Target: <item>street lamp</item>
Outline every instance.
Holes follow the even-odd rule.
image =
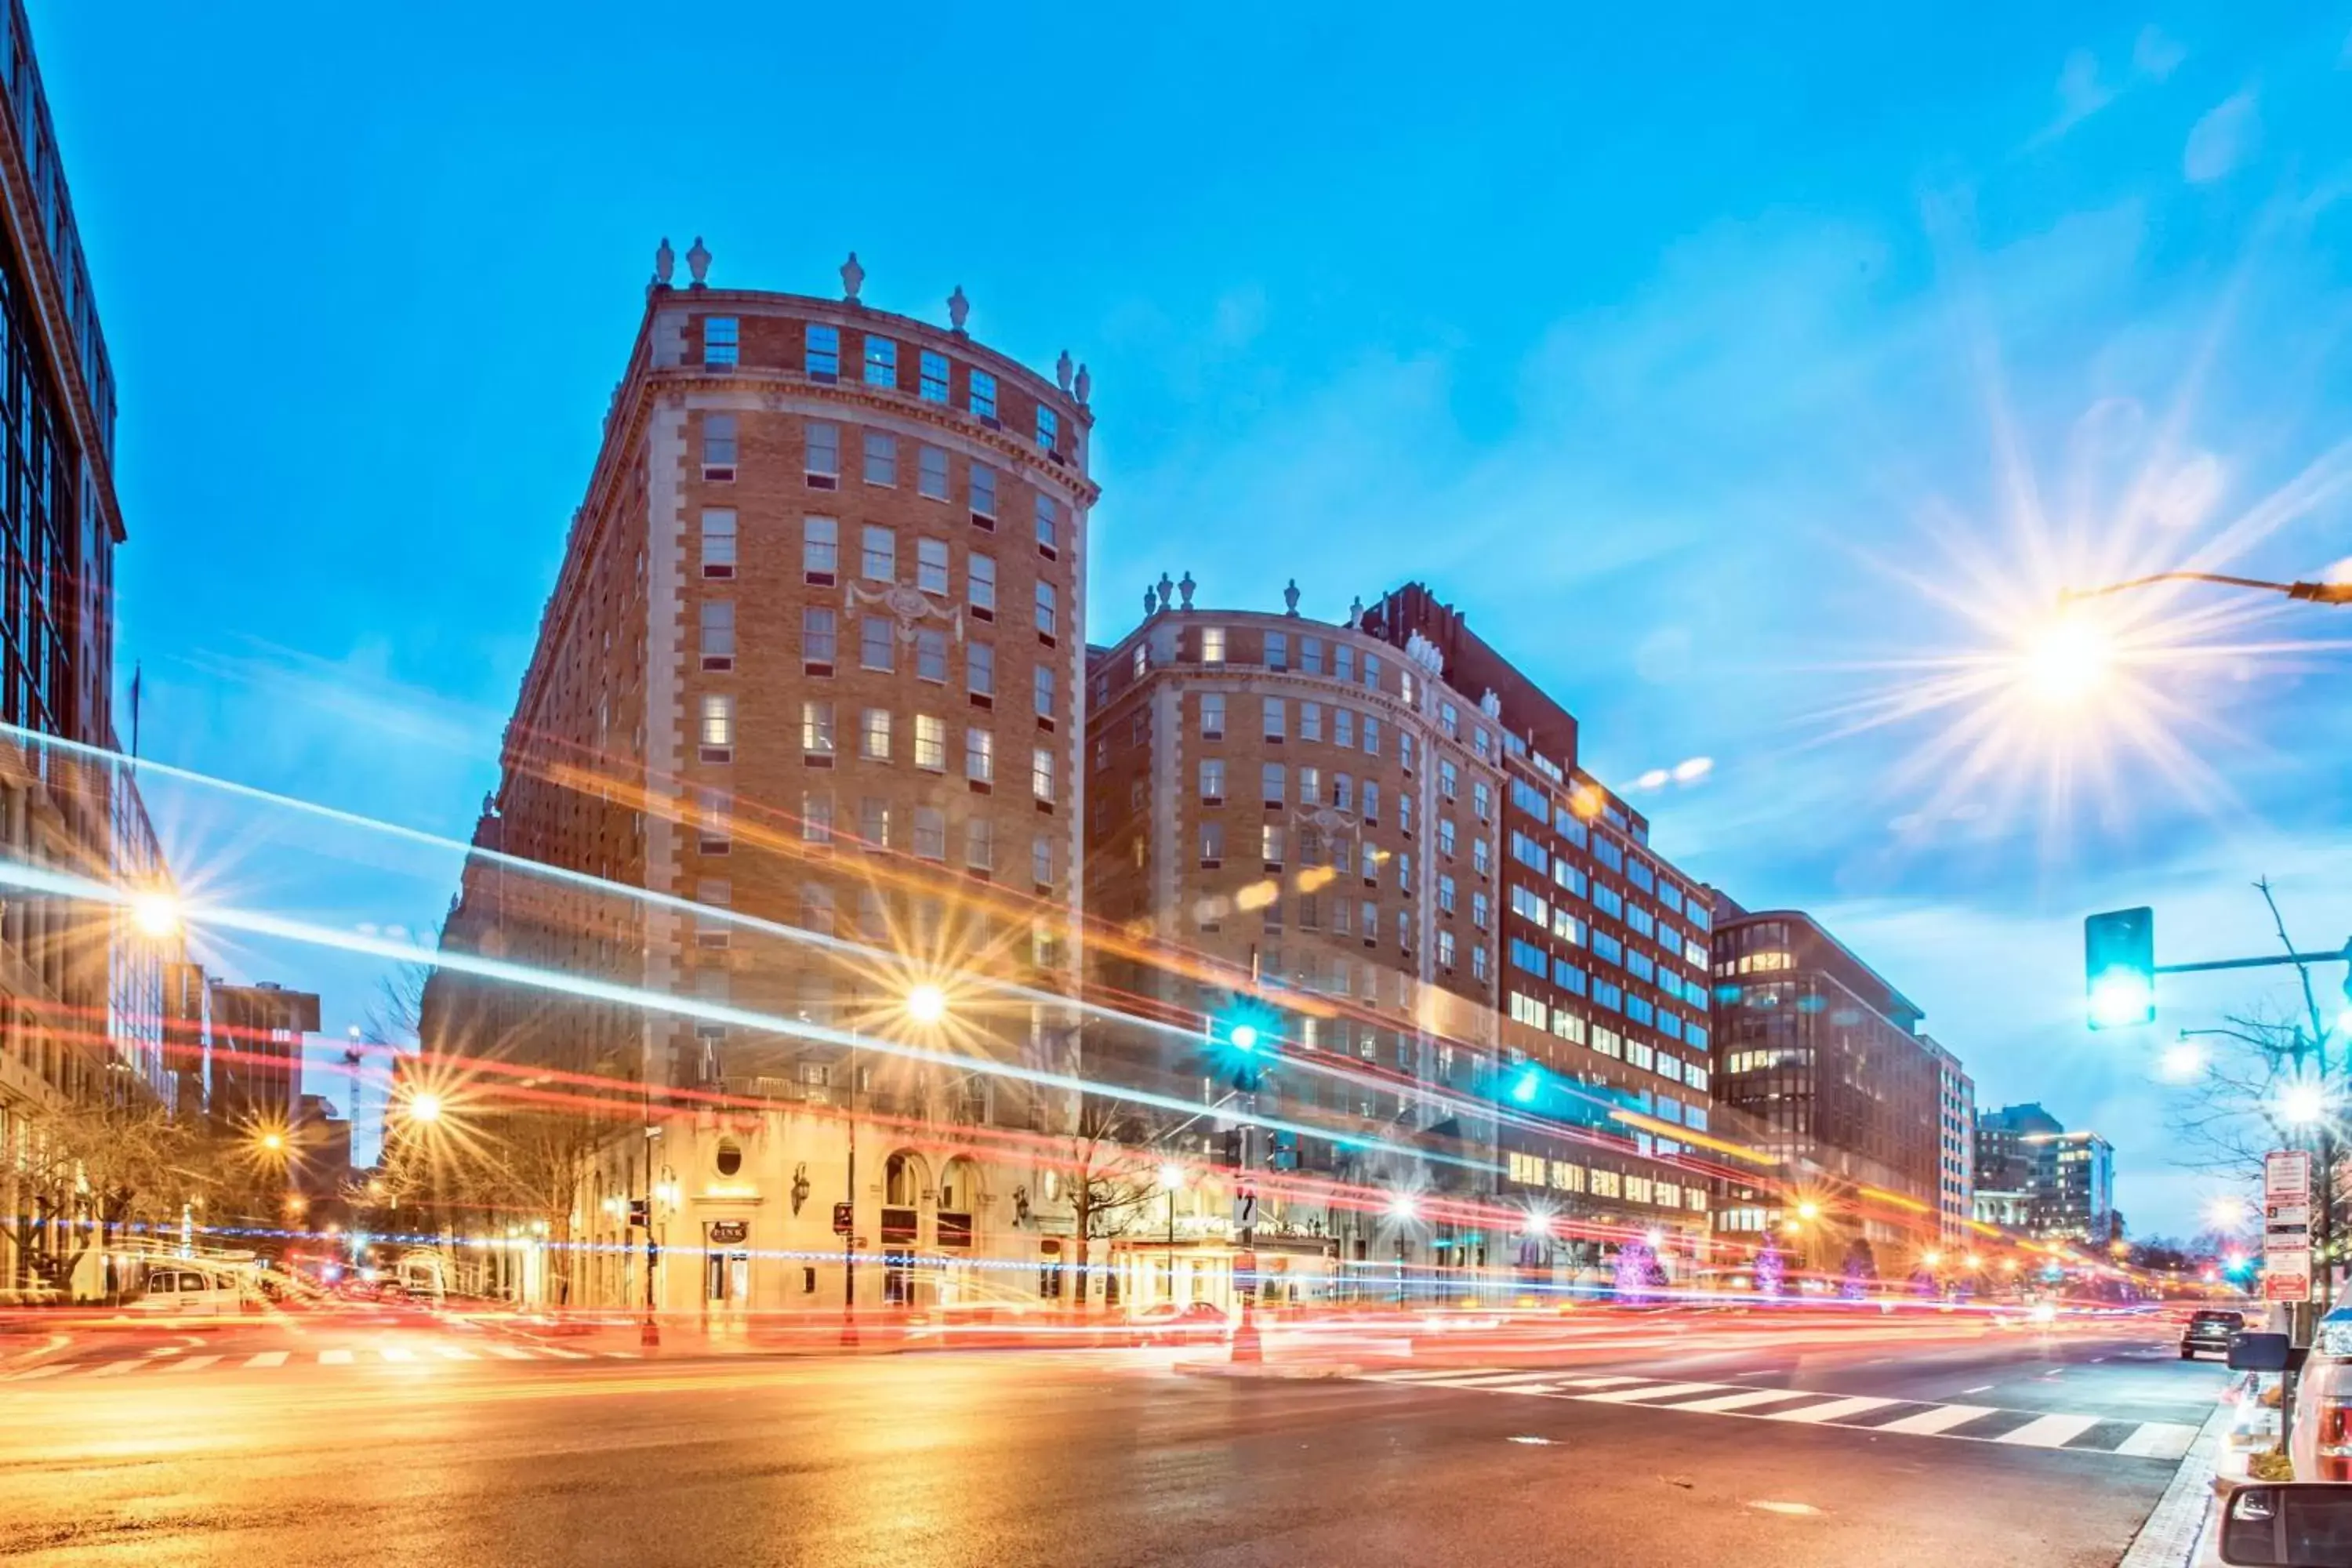
[[[1157,1173],[1159,1184],[1165,1194],[1167,1225],[1166,1240],[1167,1298],[1172,1305],[1175,1294],[1175,1212],[1177,1193],[1185,1183],[1186,1172],[1181,1165],[1173,1162],[1161,1163]]]
[[[2116,648],[2107,631],[2082,616],[2065,616],[2042,629],[2023,650],[2021,675],[2027,690],[2043,704],[2055,708],[2072,708],[2104,686],[2114,668]]]
[[[905,1009],[909,1018],[916,1023],[927,1026],[940,1024],[947,1014],[947,1001],[943,989],[936,984],[924,983],[914,986],[908,993],[905,1001]]]
[[[137,930],[152,939],[163,940],[178,933],[183,923],[179,901],[170,892],[161,889],[150,889],[135,894],[130,900],[129,907],[132,921]]]
[[[439,1122],[446,1107],[439,1094],[429,1091],[417,1091],[408,1096],[405,1110],[406,1118],[413,1122],[430,1125]]]
[[[2282,1122],[2290,1126],[2307,1126],[2322,1121],[2326,1112],[2326,1098],[2325,1090],[2319,1084],[2305,1082],[2290,1085],[2280,1097],[2277,1106],[2277,1115]]]
[[[2060,595],[2061,606],[2080,600],[2112,595],[2156,584],[2169,582],[2200,582],[2282,594],[2294,600],[2333,605],[2352,605],[2352,582],[2279,582],[2189,571],[2168,571],[2084,590],[2063,589]]]

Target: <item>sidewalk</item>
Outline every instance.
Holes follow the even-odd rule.
[[[2215,1506],[2218,1483],[2245,1479],[2252,1457],[2277,1444],[2280,1428],[2279,1412],[2259,1404],[2259,1374],[2249,1374],[2244,1384],[2227,1394],[2203,1426],[2154,1510],[2118,1564],[2118,1568],[2224,1568],[2218,1553],[2219,1512]]]

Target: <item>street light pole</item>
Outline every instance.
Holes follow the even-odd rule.
[[[849,1052],[849,1083],[844,1097],[847,1139],[846,1174],[849,1226],[843,1237],[845,1267],[844,1311],[840,1344],[852,1348],[859,1343],[854,1307],[855,1279],[856,1143],[856,1135],[857,1118],[856,1100],[858,1074],[858,1057],[854,1046]]]

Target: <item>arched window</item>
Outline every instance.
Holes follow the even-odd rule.
[[[888,1206],[911,1207],[916,1205],[923,1186],[924,1171],[920,1159],[911,1153],[893,1153],[886,1163],[885,1202]]]

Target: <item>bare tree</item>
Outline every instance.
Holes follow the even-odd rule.
[[[1086,1285],[1093,1241],[1124,1233],[1140,1207],[1159,1193],[1157,1165],[1142,1144],[1145,1130],[1141,1121],[1123,1102],[1092,1094],[1082,1098],[1069,1142],[1070,1153],[1066,1187],[1072,1209],[1075,1255],[1081,1302],[1092,1301]]]
[[[2283,1092],[2304,1079],[2310,1041],[2298,1022],[2265,1008],[2227,1017],[2210,1037],[2228,1042],[2213,1052],[2202,1073],[2168,1107],[2167,1124],[2177,1142],[2176,1163],[2250,1183],[2260,1180],[2266,1152],[2292,1144],[2297,1134],[2279,1116]]]
[[[95,1246],[108,1260],[107,1296],[120,1296],[123,1284],[113,1277],[112,1255],[126,1226],[167,1218],[183,1204],[219,1185],[208,1145],[192,1128],[149,1100],[127,1099],[71,1102],[45,1116],[33,1131],[20,1177],[24,1212],[0,1216],[0,1226],[14,1243],[24,1274],[61,1293],[69,1292],[79,1267]]]

